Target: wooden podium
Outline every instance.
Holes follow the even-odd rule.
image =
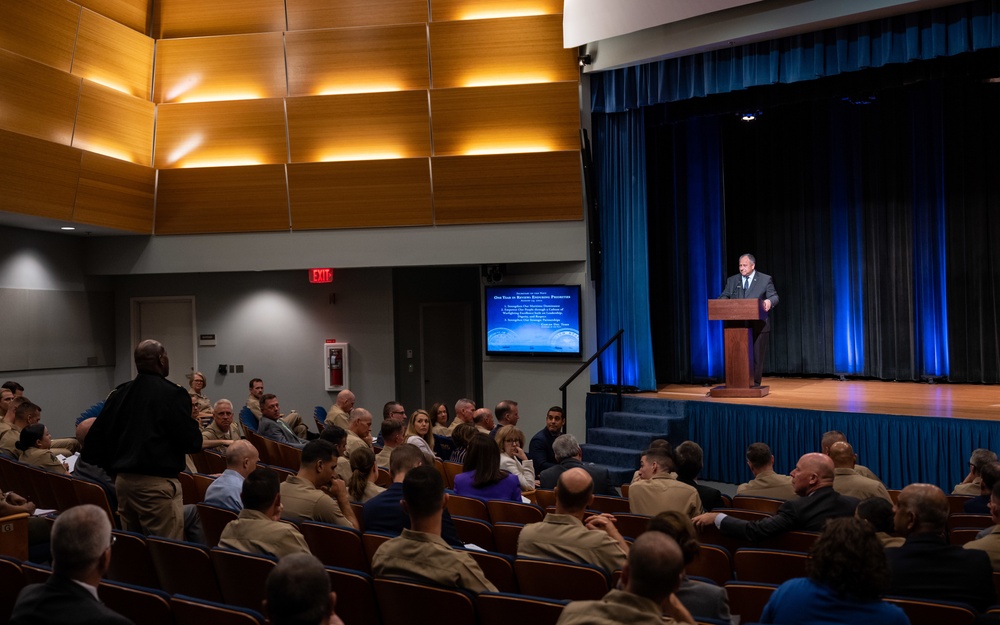
[[[768,313],[764,309],[762,299],[708,299],[708,316],[710,320],[723,320],[724,325],[726,385],[712,388],[709,394],[713,397],[757,398],[766,396],[770,389],[766,386],[754,387],[754,363],[753,332],[749,322],[766,320]]]

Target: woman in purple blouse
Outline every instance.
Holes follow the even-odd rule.
[[[463,472],[455,476],[454,489],[456,494],[484,499],[497,499],[521,502],[521,491],[518,477],[500,469],[500,452],[498,446],[489,436],[479,433],[472,437],[468,445],[463,465]]]

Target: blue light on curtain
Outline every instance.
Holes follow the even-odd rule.
[[[623,337],[624,369],[621,384],[637,386],[645,390],[655,390],[656,384],[650,330],[648,250],[646,226],[647,196],[644,114],[641,110],[609,115],[593,116],[594,142],[594,167],[596,174],[602,256],[601,280],[597,296],[597,325],[598,343],[603,344],[620,329],[626,330]],[[602,383],[617,383],[616,350],[610,349],[601,356]]]

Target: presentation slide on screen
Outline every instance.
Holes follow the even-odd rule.
[[[579,292],[578,287],[509,287],[488,289],[486,293],[487,321],[487,353],[500,353],[578,354],[580,349]]]

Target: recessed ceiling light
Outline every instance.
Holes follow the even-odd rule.
[[[71,231],[75,230],[75,227],[69,226],[68,226],[61,227],[61,230],[66,231]]]

